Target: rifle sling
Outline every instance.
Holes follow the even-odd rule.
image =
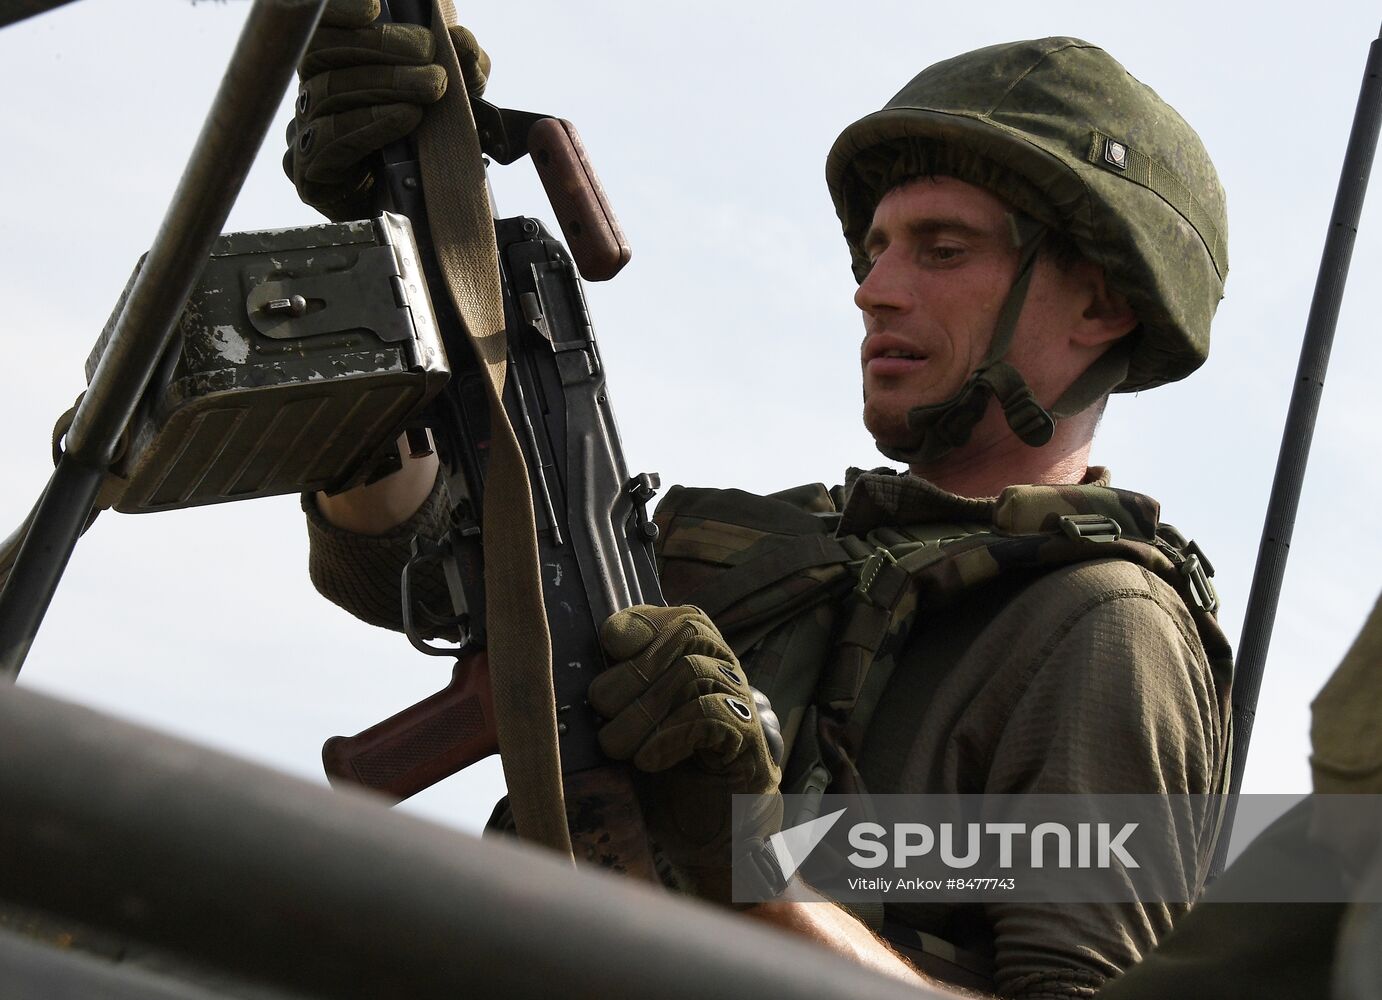
[[[478,360],[485,371],[492,439],[482,513],[489,663],[500,754],[518,835],[571,856],[572,851],[565,813],[551,666],[551,641],[542,595],[531,490],[522,450],[503,406],[507,344],[493,220],[489,209],[481,150],[461,69],[447,28],[457,22],[452,0],[433,0],[432,29],[436,39],[436,57],[449,76],[445,97],[427,113],[418,132],[418,155],[435,254],[450,296]]]

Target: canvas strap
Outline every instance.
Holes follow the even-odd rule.
[[[484,374],[492,437],[482,511],[489,665],[501,759],[518,836],[571,855],[571,842],[566,822],[551,668],[551,641],[543,602],[531,490],[522,450],[503,406],[508,351],[493,221],[488,202],[482,155],[462,71],[447,28],[457,22],[452,0],[433,0],[432,30],[436,40],[436,61],[445,68],[448,77],[445,97],[428,111],[417,134],[419,160],[435,253],[447,290]]]

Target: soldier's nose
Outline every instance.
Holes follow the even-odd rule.
[[[864,313],[870,315],[889,310],[905,310],[911,301],[907,286],[895,261],[885,250],[876,260],[854,294],[854,303]]]

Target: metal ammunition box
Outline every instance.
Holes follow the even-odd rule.
[[[396,436],[448,379],[448,370],[410,225],[404,217],[386,214],[378,219],[271,231],[226,234],[220,237],[179,321],[179,335],[143,397],[103,499],[122,513],[145,512],[302,491],[340,490],[397,467]],[[88,382],[97,368],[125,300],[123,296],[86,365]]]

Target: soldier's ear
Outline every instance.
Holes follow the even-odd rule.
[[[1071,331],[1072,342],[1079,346],[1094,347],[1113,342],[1131,332],[1138,325],[1138,319],[1125,297],[1120,293],[1109,287],[1103,268],[1087,260],[1081,260],[1070,265],[1084,305],[1080,320]]]

